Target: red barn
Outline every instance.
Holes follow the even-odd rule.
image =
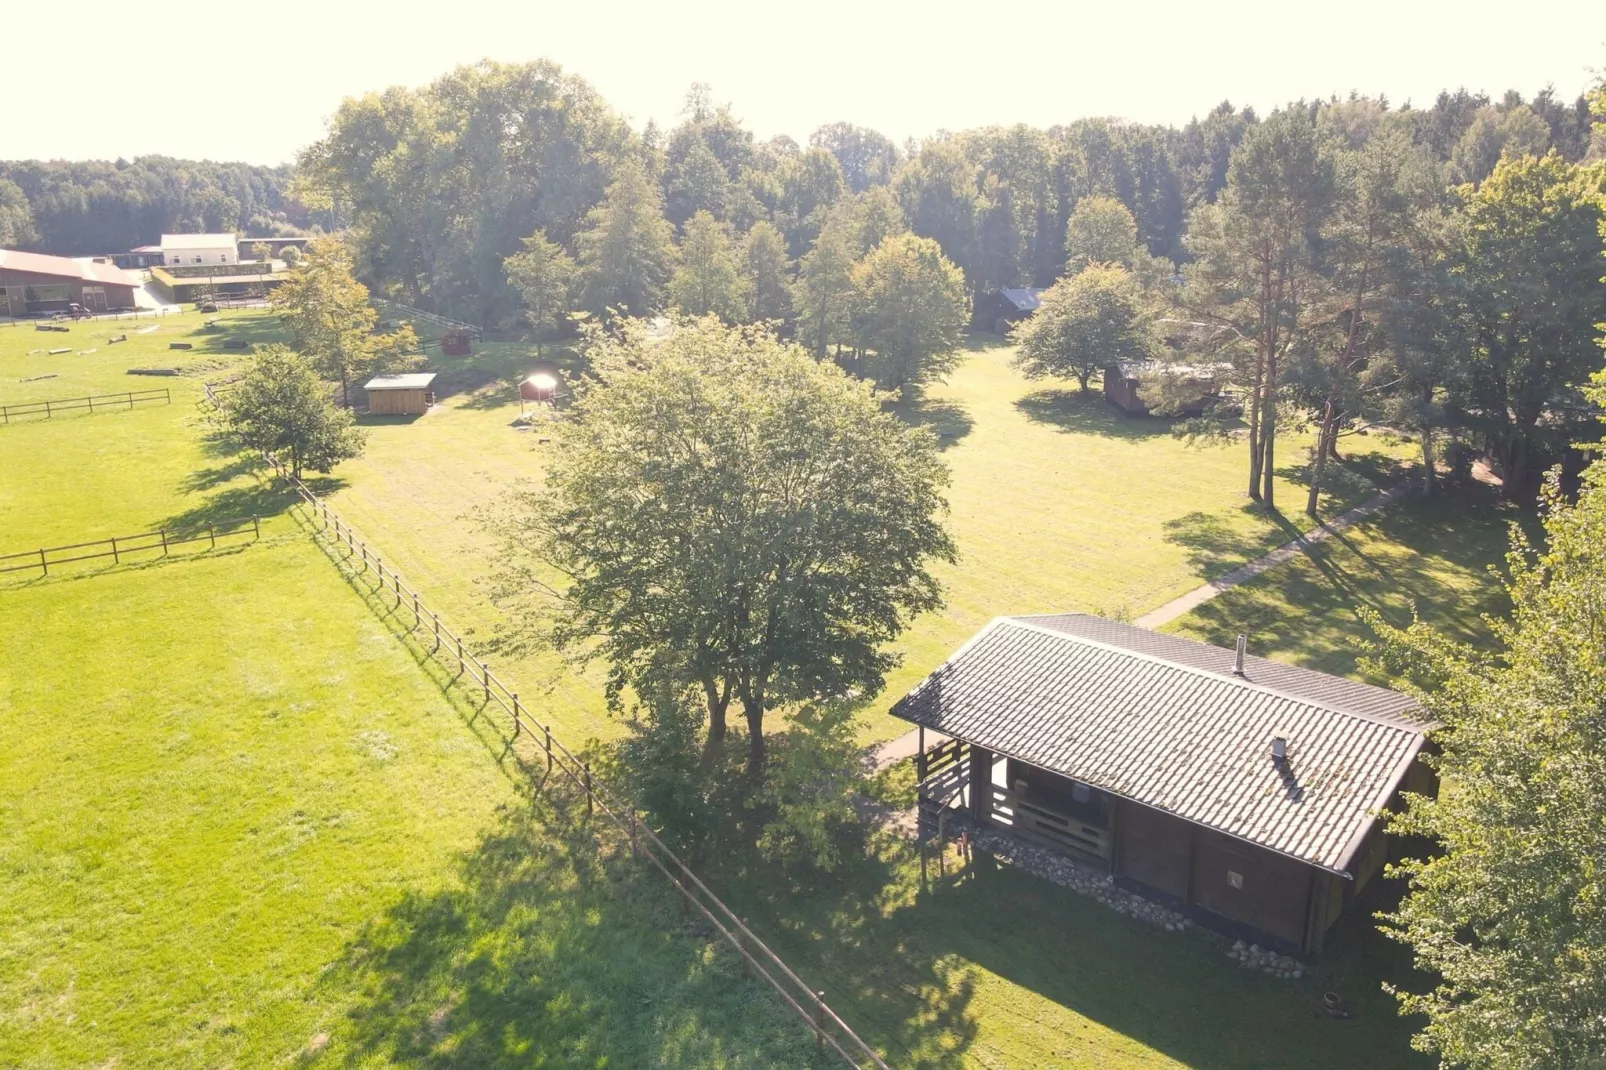
[[[136,279],[110,263],[92,259],[79,259],[0,249],[0,316],[18,317],[44,315],[67,311],[74,303],[91,312],[99,312],[136,307],[135,291],[140,285]]]

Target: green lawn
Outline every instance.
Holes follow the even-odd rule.
[[[1410,623],[1413,609],[1447,636],[1477,645],[1490,639],[1483,617],[1510,609],[1498,579],[1488,569],[1501,563],[1509,545],[1508,526],[1516,520],[1537,534],[1534,511],[1500,502],[1490,487],[1475,485],[1450,489],[1434,500],[1409,499],[1310,549],[1308,553],[1220,595],[1161,629],[1228,647],[1239,632],[1247,634],[1253,653],[1343,675],[1359,676],[1360,644],[1370,633],[1355,610],[1366,605],[1401,627]]]
[[[960,369],[903,414],[936,430],[953,473],[951,521],[961,558],[937,571],[947,590],[947,608],[919,619],[898,644],[906,662],[866,710],[867,738],[889,738],[907,728],[881,711],[995,615],[1080,610],[1135,616],[1286,541],[1296,528],[1247,503],[1245,450],[1242,446],[1191,448],[1172,438],[1164,421],[1122,417],[1097,394],[1082,396],[1060,384],[1028,382],[1009,366],[1010,348],[978,335]],[[471,359],[435,358],[441,407],[420,419],[372,421],[366,456],[342,466],[333,504],[454,619],[489,641],[507,626],[505,614],[491,602],[484,577],[493,569],[500,548],[471,522],[476,512],[492,505],[520,480],[539,481],[548,444],[514,425],[521,408],[511,385],[533,360],[529,346],[488,342]],[[521,656],[497,666],[528,695],[546,694],[556,723],[581,736],[612,734],[603,706],[600,674],[578,677],[551,657]],[[1376,491],[1384,470],[1409,449],[1377,440],[1357,440],[1356,457],[1338,472],[1325,508],[1335,511]],[[1307,439],[1293,434],[1280,441],[1283,506],[1299,520],[1305,492],[1298,479]]]
[[[0,1066],[312,1065],[789,1066],[816,1064],[812,1041],[675,904],[659,876],[594,843],[584,823],[524,797],[503,732],[468,692],[399,636],[387,602],[362,595],[261,485],[209,447],[192,405],[2,429],[7,540],[35,546],[56,531],[105,531],[241,506],[270,515],[261,543],[176,560],[0,583],[0,874]],[[886,840],[846,873],[799,882],[744,857],[723,859],[708,878],[863,1035],[899,1067],[1416,1067],[1405,1024],[1376,986],[1404,968],[1358,916],[1310,978],[1288,983],[1241,971],[1200,934],[1160,934],[1034,877],[978,869],[924,893],[912,848]],[[917,623],[901,688],[992,614],[1058,608],[1144,609],[1285,539],[1284,528],[1243,509],[1241,450],[1187,450],[1153,425],[1019,379],[1002,349],[981,347],[909,417],[935,423],[946,439],[962,563],[945,571],[952,607]],[[465,518],[542,468],[540,434],[511,429],[519,408],[492,384],[529,366],[524,348],[490,343],[471,361],[441,365],[444,408],[412,422],[372,422],[369,455],[336,471],[335,504],[408,579],[483,643],[504,623],[482,584],[497,548]],[[493,662],[572,742],[607,731],[596,680],[571,677],[547,660]],[[85,390],[122,382],[125,358],[100,351],[72,369]],[[29,370],[30,358],[0,329],[0,390]],[[1358,1005],[1359,1020],[1335,1023],[1312,1013],[1327,986]]]

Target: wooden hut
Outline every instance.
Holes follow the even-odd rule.
[[[1103,870],[1122,886],[1166,904],[1212,927],[1283,950],[1316,953],[1330,928],[1384,864],[1387,848],[1378,815],[1405,791],[1432,791],[1434,778],[1418,760],[1428,726],[1412,715],[1412,700],[1392,691],[1246,655],[1195,642],[1085,615],[997,618],[894,706],[893,714],[921,726],[919,773],[922,827],[930,831],[944,814],[1047,847]],[[949,737],[928,752],[925,728]]]
[[[1190,399],[1176,415],[1199,415],[1209,403],[1221,395],[1221,384],[1231,367],[1225,364],[1202,364],[1196,365],[1166,364],[1156,361],[1138,361],[1110,365],[1104,369],[1103,390],[1106,399],[1129,415],[1147,415],[1151,408],[1141,394],[1143,384],[1167,376],[1175,378]]]
[[[367,394],[369,413],[377,415],[420,415],[426,413],[436,399],[430,387],[437,376],[433,373],[404,373],[377,376],[364,385]]]

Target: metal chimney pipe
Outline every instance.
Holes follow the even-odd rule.
[[[1287,742],[1286,738],[1278,736],[1272,740],[1271,749],[1272,757],[1275,762],[1281,762],[1286,760],[1287,756]]]
[[[1245,673],[1245,663],[1247,648],[1247,634],[1241,633],[1237,636],[1234,674],[1243,677]]]

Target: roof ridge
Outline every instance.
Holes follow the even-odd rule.
[[[1003,616],[995,619],[994,623],[1002,622],[1054,638],[1083,644],[1205,678],[1227,683],[1349,718],[1398,730],[1410,735],[1424,735],[1429,726],[1423,725],[1412,727],[1397,723],[1393,720],[1342,708],[1257,682],[1231,673],[1216,672],[1107,642],[1050,628],[1036,623],[1028,618]],[[984,631],[993,630],[991,623]],[[1100,620],[1105,619],[1089,615],[1084,615]]]

